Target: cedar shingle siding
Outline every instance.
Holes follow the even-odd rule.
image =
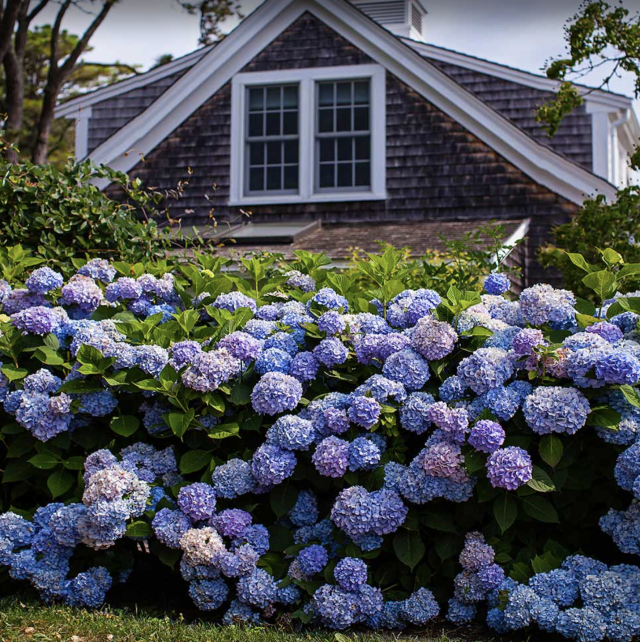
[[[264,206],[252,208],[253,220],[320,219],[327,222],[358,223],[393,221],[507,219],[532,218],[529,247],[537,247],[546,237],[550,226],[565,221],[576,207],[548,189],[539,185],[456,122],[391,74],[387,74],[387,201],[376,202],[334,203]],[[172,204],[172,213],[183,215],[188,223],[204,222],[209,212],[208,194],[218,219],[238,217],[239,209],[226,207],[229,194],[231,98],[230,85],[226,85],[197,110],[129,173],[158,188],[171,189],[187,176],[187,167],[194,170],[181,200]],[[369,63],[369,58],[310,14],[304,14],[246,67],[245,71]],[[541,268],[529,258],[527,268],[529,281],[543,278]]]

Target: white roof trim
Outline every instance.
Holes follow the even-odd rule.
[[[71,118],[76,118],[80,112],[95,104],[145,86],[151,83],[189,68],[195,64],[215,46],[211,45],[197,50],[161,66],[150,70],[141,74],[132,76],[123,80],[69,100],[57,106],[54,113],[56,118],[64,117]]]
[[[529,137],[526,133],[454,81],[393,35],[344,0],[303,0],[268,0],[245,19],[236,29],[169,88],[147,109],[95,149],[90,156],[94,161],[111,165],[114,169],[127,171],[137,164],[139,156],[149,153],[192,113],[223,86],[305,11],[309,11],[435,105],[454,119],[534,180],[574,203],[581,204],[586,196],[599,192],[613,199],[616,189],[609,183]]]

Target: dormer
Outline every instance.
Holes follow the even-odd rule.
[[[423,28],[424,17],[427,12],[420,0],[351,0],[352,3],[371,18],[398,36],[407,37],[419,41],[424,41]]]

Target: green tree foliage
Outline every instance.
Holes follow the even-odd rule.
[[[0,213],[0,237],[4,246],[19,244],[28,250],[36,251],[40,257],[59,264],[77,257],[116,257],[134,261],[163,254],[172,236],[171,228],[160,230],[153,218],[160,194],[143,190],[138,180],[131,180],[124,174],[86,162],[75,164],[71,161],[60,168],[29,163],[13,164],[5,159],[0,145]],[[107,179],[124,194],[122,202],[109,197],[93,183],[100,179]]]
[[[543,265],[559,268],[564,278],[565,286],[584,297],[585,287],[582,282],[584,272],[570,260],[570,253],[581,253],[589,264],[599,263],[600,257],[600,250],[611,249],[621,254],[627,262],[635,263],[640,261],[640,187],[633,186],[619,192],[617,200],[609,204],[602,195],[586,202],[579,213],[568,223],[554,228],[553,233],[554,244],[541,249],[540,258]],[[637,275],[625,285],[628,291],[640,288],[640,277]]]

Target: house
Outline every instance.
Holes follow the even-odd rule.
[[[335,260],[343,259],[353,246],[372,251],[380,239],[419,251],[439,245],[439,236],[456,237],[491,219],[501,220],[511,241],[527,236],[520,255],[526,283],[546,278],[535,258],[537,249],[548,237],[550,228],[569,219],[586,197],[601,194],[613,199],[616,187],[629,181],[626,157],[640,137],[640,128],[629,98],[601,90],[585,91],[584,105],[566,118],[552,140],[535,121],[535,108],[549,98],[556,84],[547,78],[428,44],[423,37],[426,9],[421,0],[266,0],[226,38],[163,66],[71,100],[57,107],[57,116],[76,120],[76,157],[89,158],[144,180],[148,185],[169,191],[190,174],[180,199],[171,207],[187,224],[205,225],[213,206],[219,225],[211,242],[230,241],[247,248],[263,247],[288,253],[297,248],[326,251]],[[243,224],[242,212],[251,212],[251,224]]]

